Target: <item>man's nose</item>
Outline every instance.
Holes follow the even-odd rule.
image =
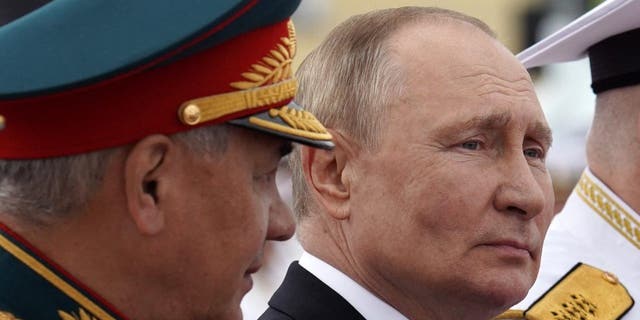
[[[267,240],[284,241],[290,239],[293,235],[295,231],[295,222],[290,208],[283,200],[280,195],[276,195],[274,200],[270,207],[268,228],[267,233]]]
[[[533,170],[538,170],[530,165],[524,155],[520,152],[520,156],[515,156],[508,160],[505,160],[500,168],[502,173],[501,182],[497,189],[494,201],[494,205],[499,211],[515,213],[521,215],[523,219],[531,219],[542,212],[545,207],[545,195],[541,184],[549,183],[548,178],[545,178],[543,173],[540,173],[537,180]],[[553,202],[553,199],[548,200]]]

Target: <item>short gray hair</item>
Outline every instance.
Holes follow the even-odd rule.
[[[391,49],[387,42],[391,35],[403,27],[420,22],[438,23],[453,21],[471,24],[495,39],[495,34],[485,23],[477,19],[451,10],[429,7],[403,7],[373,11],[352,17],[337,26],[320,45],[307,56],[296,73],[299,83],[299,88],[296,99],[299,104],[312,113],[328,128],[347,134],[358,146],[371,150],[375,149],[379,143],[379,134],[386,109],[403,93],[404,79],[400,66],[392,59]],[[298,149],[291,155],[290,162],[293,174],[294,211],[299,220],[308,215],[310,202],[301,166],[300,153]]]
[[[115,153],[125,147],[119,147],[82,154],[51,158],[23,160],[0,160],[0,212],[12,215],[19,219],[41,225],[46,225],[66,216],[72,212],[85,206],[92,195],[101,185],[108,162]],[[184,145],[193,152],[205,154],[220,153],[226,151],[228,136],[228,125],[213,125],[179,133],[171,136],[173,140]]]

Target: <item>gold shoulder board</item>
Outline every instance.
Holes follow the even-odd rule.
[[[558,320],[612,320],[619,319],[633,306],[634,301],[626,289],[613,274],[601,270],[586,264],[579,263],[573,268],[526,311],[510,310],[494,319]]]
[[[0,320],[21,320],[17,318],[12,314],[8,312],[2,311],[0,309]]]

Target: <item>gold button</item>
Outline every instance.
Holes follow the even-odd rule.
[[[190,125],[194,125],[199,123],[201,119],[201,112],[200,108],[196,105],[192,104],[188,105],[182,109],[181,114],[181,119],[183,123]]]
[[[3,130],[5,127],[6,120],[5,119],[1,114],[0,117],[0,130]]]
[[[608,282],[612,284],[616,284],[618,283],[618,279],[614,274],[607,272],[603,272],[602,277]]]
[[[274,108],[273,108],[269,110],[269,115],[272,119],[273,118],[279,115],[279,110]]]

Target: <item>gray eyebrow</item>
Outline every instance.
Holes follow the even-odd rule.
[[[540,140],[540,142],[544,144],[547,149],[550,148],[553,142],[552,130],[549,127],[549,126],[542,122],[538,121],[534,125],[532,138],[537,139],[535,140]]]
[[[493,129],[502,127],[506,126],[511,119],[511,114],[508,112],[503,112],[501,113],[493,114],[476,116],[469,120],[463,123],[461,127],[463,129],[479,128],[486,129]]]
[[[500,128],[506,126],[512,118],[511,112],[506,111],[504,112],[485,115],[478,115],[460,124],[450,127],[445,130],[448,132],[461,132],[473,129],[474,128],[479,128],[485,130],[490,130]],[[527,133],[527,137],[538,141],[544,145],[547,149],[551,147],[553,141],[551,128],[549,128],[547,124],[541,121],[536,121],[532,129]]]

